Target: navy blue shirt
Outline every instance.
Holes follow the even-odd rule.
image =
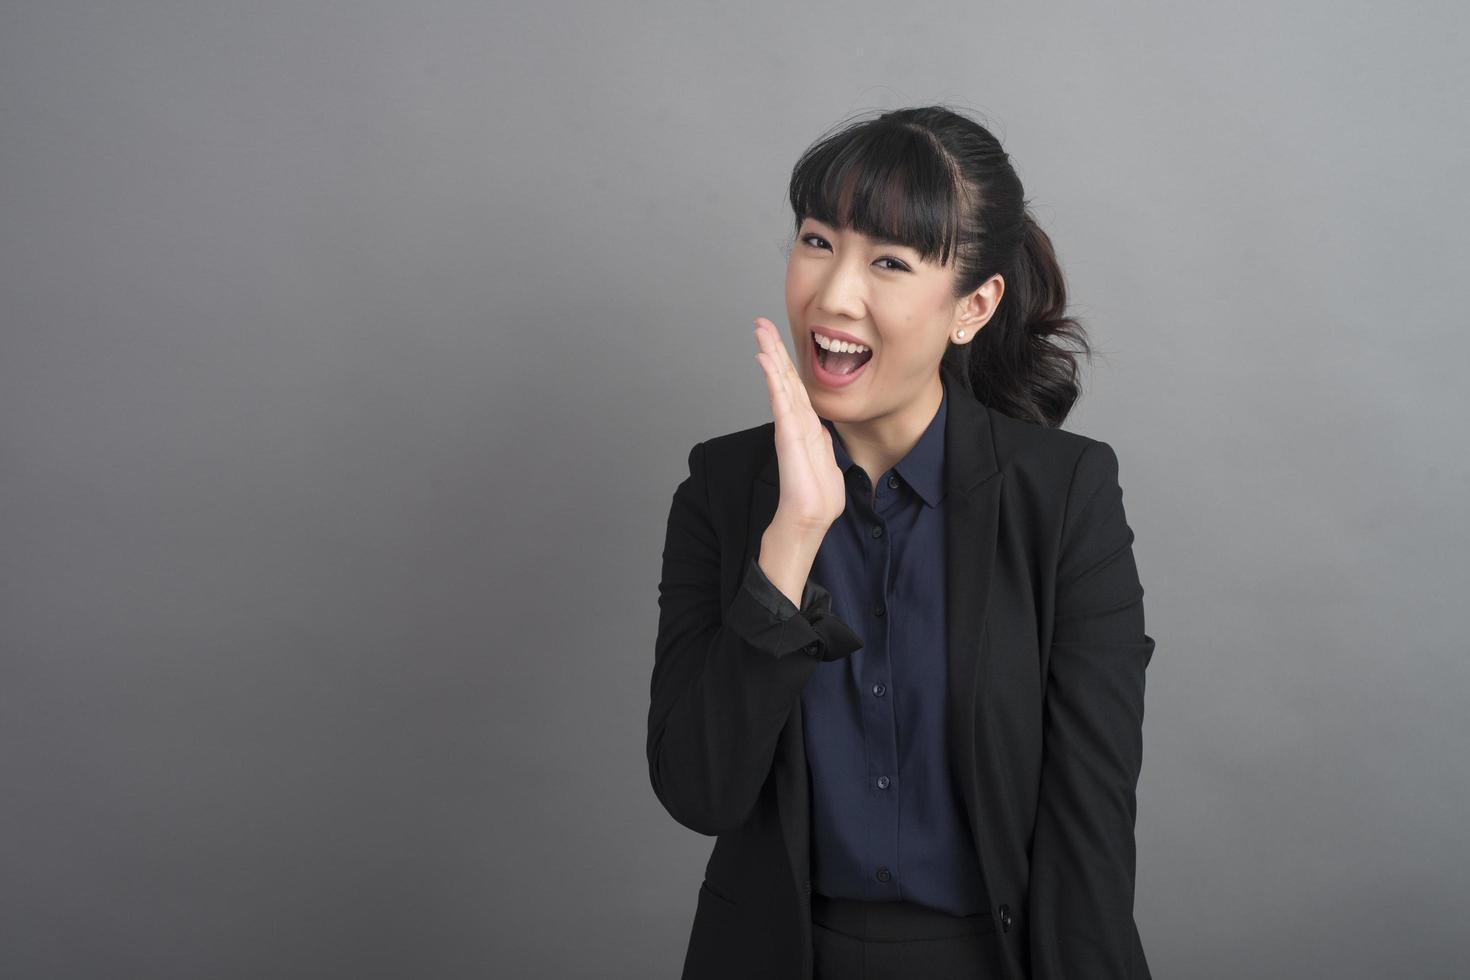
[[[831,592],[832,612],[860,636],[864,645],[845,659],[821,663],[802,690],[804,734],[812,789],[812,880],[814,893],[870,901],[913,901],[959,915],[975,914],[985,903],[979,861],[948,766],[946,736],[947,634],[945,617],[944,448],[948,393],[912,451],[877,479],[876,496],[864,470],[853,462],[830,420],[822,420],[833,436],[835,455],[848,487],[847,507],[825,536],[809,577]]]

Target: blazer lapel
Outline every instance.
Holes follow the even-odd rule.
[[[965,773],[975,772],[977,703],[989,648],[983,642],[995,550],[1002,479],[997,465],[988,409],[979,403],[947,365],[940,371],[949,403],[945,436],[946,590],[949,743],[951,765],[978,847],[982,846],[977,817],[980,811],[979,788]],[[803,903],[808,899],[810,868],[810,802],[800,701],[798,697],[780,735],[773,762],[779,817],[794,880]],[[752,485],[745,560],[758,555],[762,536],[779,504],[779,461],[772,441],[770,453]]]
[[[991,651],[985,633],[994,564],[1003,474],[998,469],[988,409],[972,396],[954,376],[945,371],[944,376],[949,398],[945,448],[945,482],[947,673],[948,748],[951,774],[963,803],[982,869],[986,868],[989,834],[982,834],[980,788],[974,777],[980,732],[977,726],[977,711]]]

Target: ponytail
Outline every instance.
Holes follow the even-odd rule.
[[[965,387],[987,406],[1008,416],[1051,427],[1060,426],[1080,395],[1078,353],[1090,356],[1091,350],[1080,322],[1067,314],[1065,279],[1050,239],[1028,211],[1023,209],[1018,244],[1007,272],[1002,272],[1006,287],[996,312],[968,345],[950,345],[942,362],[953,369]]]

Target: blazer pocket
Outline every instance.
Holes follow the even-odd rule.
[[[717,901],[732,907],[736,906],[736,902],[721,892],[716,890],[710,886],[707,880],[701,882],[700,890],[708,895]]]
[[[701,883],[698,893],[697,907],[681,976],[687,980],[745,980],[766,975],[766,971],[752,968],[748,960],[754,947],[741,919],[740,910],[734,902],[710,888],[707,883]]]

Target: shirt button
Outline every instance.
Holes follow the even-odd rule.
[[[876,878],[881,882],[887,882],[892,878],[890,871],[885,867],[879,867],[876,873]]]
[[[872,537],[877,538],[882,536],[883,532],[883,527],[880,525],[874,525],[871,531]]]
[[[899,484],[899,479],[891,474],[887,482],[888,487],[893,488],[897,488]]]
[[[885,605],[880,602],[875,606],[874,611],[875,616],[881,617],[885,615],[886,609]]]
[[[877,782],[878,788],[886,790],[890,784],[890,779],[886,775],[878,777]]]
[[[880,697],[884,695],[886,691],[886,686],[881,682],[873,685],[872,689],[873,695]]]

